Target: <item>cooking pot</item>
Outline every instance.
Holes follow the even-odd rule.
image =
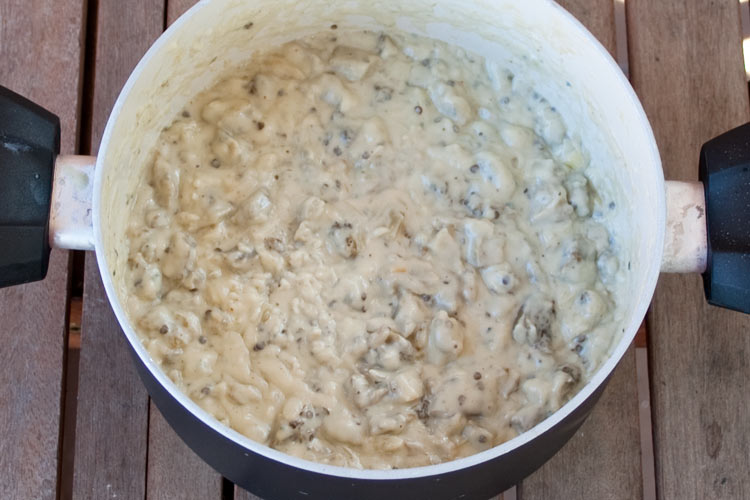
[[[746,312],[750,310],[748,245],[750,241],[750,214],[743,197],[750,189],[750,127],[740,127],[704,145],[700,158],[701,183],[665,182],[653,133],[632,88],[608,53],[580,23],[551,0],[439,0],[331,2],[327,0],[215,0],[200,2],[180,18],[154,43],[130,76],[112,111],[96,158],[59,156],[59,120],[53,115],[5,88],[0,92],[0,287],[44,278],[50,247],[94,250],[109,300],[126,336],[136,367],[153,400],[176,431],[199,456],[235,483],[265,498],[487,498],[520,481],[550,458],[569,439],[591,411],[612,372],[632,341],[650,302],[660,272],[702,272],[709,302]],[[535,81],[535,89],[559,109],[570,132],[579,136],[593,163],[604,167],[591,174],[593,184],[616,200],[615,238],[621,248],[627,291],[619,300],[623,314],[608,357],[584,388],[560,409],[526,433],[489,450],[444,464],[398,470],[361,470],[319,464],[292,457],[248,439],[214,419],[180,391],[148,356],[122,306],[127,293],[121,278],[127,265],[128,248],[125,232],[130,205],[159,134],[193,96],[249,58],[252,52],[330,28],[333,23],[339,28],[395,29],[421,34],[464,47],[510,68],[517,75]]]

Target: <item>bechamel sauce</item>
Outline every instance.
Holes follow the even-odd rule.
[[[567,135],[562,116],[532,88],[515,84],[512,73],[457,47],[410,35],[331,30],[257,56],[247,67],[196,97],[160,138],[149,175],[138,194],[129,229],[130,246],[127,279],[131,294],[126,307],[150,354],[181,389],[216,418],[253,439],[293,455],[323,463],[368,468],[403,468],[442,462],[488,449],[530,428],[568,401],[603,361],[615,333],[614,301],[620,276],[618,253],[600,214],[617,207],[599,196],[586,177],[589,162],[581,145]]]

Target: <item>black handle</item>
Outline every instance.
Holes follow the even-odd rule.
[[[50,249],[48,238],[48,227],[54,163],[60,148],[60,123],[58,117],[14,92],[0,85],[0,287],[14,285],[43,279],[47,272]]]
[[[703,276],[706,297],[709,303],[750,314],[750,122],[723,134],[704,144],[700,156],[700,178],[705,188],[708,245],[707,268]]]

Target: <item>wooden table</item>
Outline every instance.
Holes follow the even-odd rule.
[[[121,332],[107,302],[93,255],[54,251],[46,281],[0,291],[1,346],[0,359],[0,499],[188,498],[225,500],[255,498],[217,475],[180,441],[151,402],[134,371]],[[646,322],[648,331],[625,356],[597,408],[574,439],[543,468],[502,496],[506,499],[609,498],[750,498],[750,317],[705,306],[699,276],[662,276]],[[699,145],[715,135],[750,120],[750,107],[741,44],[749,4],[731,0],[566,0],[561,2],[591,29],[627,71],[653,125],[668,178],[695,180]],[[194,2],[190,0],[0,0],[0,83],[36,101],[62,117],[62,153],[95,154],[113,101],[134,65],[162,31]]]

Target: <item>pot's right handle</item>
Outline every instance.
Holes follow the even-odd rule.
[[[704,144],[700,156],[700,182],[666,181],[667,225],[662,272],[702,272],[707,301],[712,304],[750,314],[750,122],[721,135]]]
[[[707,252],[707,265],[703,277],[706,297],[709,303],[750,314],[750,122],[714,138],[703,145],[700,156],[700,179],[703,183],[706,202]]]

